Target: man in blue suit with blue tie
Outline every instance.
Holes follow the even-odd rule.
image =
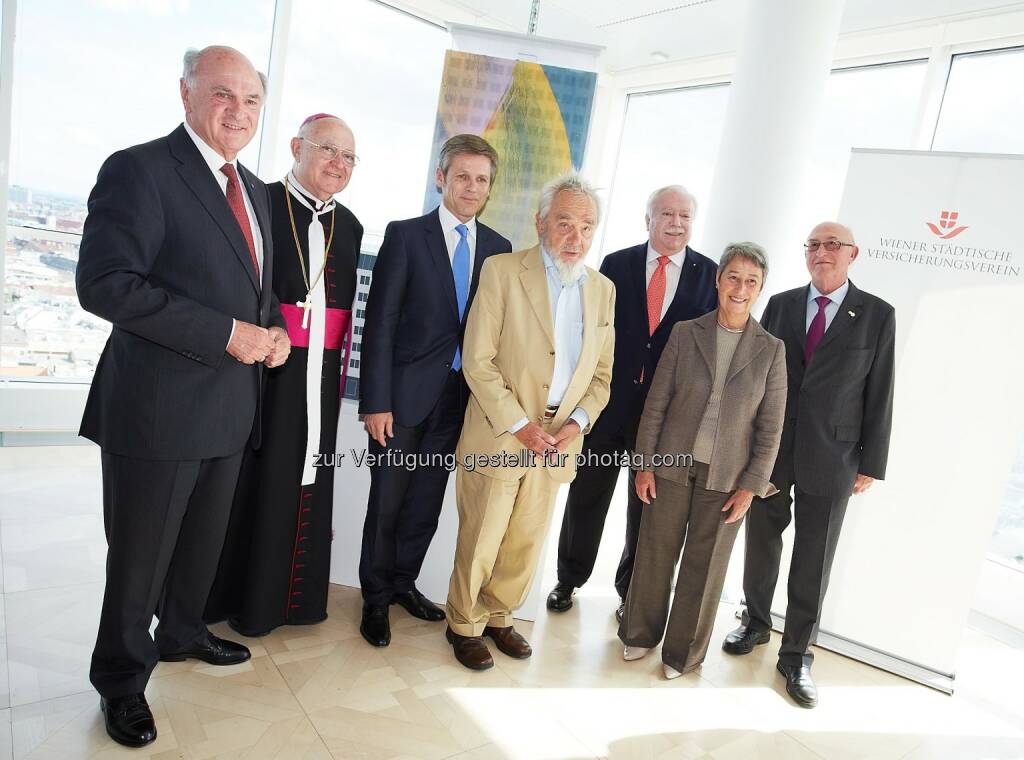
[[[417,590],[414,584],[437,525],[449,473],[437,460],[455,455],[469,393],[462,374],[460,350],[465,321],[485,258],[513,250],[510,241],[475,219],[488,197],[497,168],[497,152],[479,136],[464,134],[451,137],[441,149],[435,177],[443,195],[441,206],[422,217],[389,223],[376,261],[367,306],[361,350],[360,411],[370,439],[371,482],[359,570],[364,603],[360,633],[372,646],[387,646],[390,642],[388,606],[397,602],[418,619],[444,621],[445,613]],[[431,464],[408,469],[403,465],[411,456]],[[401,451],[402,460],[387,459]]]
[[[558,560],[558,583],[548,597],[547,608],[558,613],[571,609],[574,589],[586,583],[594,569],[605,520],[622,466],[618,459],[633,449],[649,386],[674,323],[699,317],[717,307],[716,263],[688,246],[697,204],[692,194],[678,184],[656,189],[648,198],[645,220],[650,239],[638,245],[608,254],[601,262],[600,272],[612,280],[616,288],[615,328],[616,338],[610,401],[584,442],[584,459],[569,492],[559,539]],[[642,505],[633,488],[633,472],[628,472],[626,537],[614,584],[621,600],[625,600],[631,578],[640,524]],[[621,620],[623,606],[621,602],[615,615]]]

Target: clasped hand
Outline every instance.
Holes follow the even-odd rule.
[[[253,324],[236,320],[233,334],[226,351],[239,362],[249,365],[262,361],[268,369],[283,365],[290,354],[291,344],[287,332],[279,327],[263,328]]]
[[[581,431],[579,424],[572,420],[568,420],[553,436],[535,423],[529,423],[521,428],[514,434],[523,446],[538,455],[543,456],[549,452],[564,453],[568,447]]]

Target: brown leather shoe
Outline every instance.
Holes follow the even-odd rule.
[[[526,659],[532,655],[532,648],[523,636],[514,630],[513,626],[503,627],[495,627],[487,626],[484,631],[484,635],[492,638],[501,652],[510,657],[518,659]]]
[[[452,644],[455,656],[459,663],[472,670],[485,670],[493,667],[494,662],[486,645],[481,637],[467,637],[454,633],[449,626],[446,630],[446,639]]]

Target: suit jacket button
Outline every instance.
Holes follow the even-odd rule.
[[[646,348],[650,349],[652,347],[651,344],[652,343],[647,343],[646,346]]]
[[[640,384],[638,379],[634,379],[633,383],[636,385]]]
[[[544,390],[548,390],[549,389],[549,385],[545,384],[541,386]]]
[[[451,364],[447,362],[443,364],[446,368],[450,368],[451,366]]]
[[[549,351],[549,355],[553,356],[555,355],[555,351],[554,350],[550,350],[552,351]]]

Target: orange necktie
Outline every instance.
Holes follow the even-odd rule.
[[[653,335],[660,322],[666,289],[666,268],[670,261],[669,256],[658,256],[658,267],[653,274],[647,289],[647,308],[649,328],[649,335]],[[639,382],[643,383],[645,374],[642,367]]]
[[[649,334],[653,335],[661,320],[662,311],[666,289],[666,268],[670,261],[669,256],[658,256],[658,266],[652,276],[647,289],[647,307],[649,327]]]

